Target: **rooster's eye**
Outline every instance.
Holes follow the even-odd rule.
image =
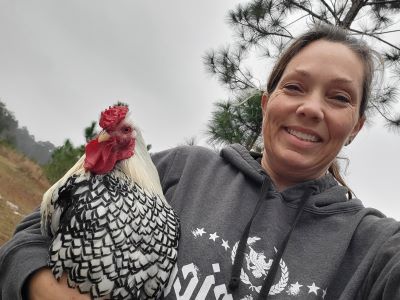
[[[124,133],[128,133],[132,132],[132,128],[127,126],[126,126],[122,128],[122,132]]]

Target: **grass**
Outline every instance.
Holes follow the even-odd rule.
[[[16,226],[23,217],[39,206],[44,192],[48,189],[49,184],[40,166],[22,154],[4,144],[0,144],[0,245],[4,244],[11,236]]]

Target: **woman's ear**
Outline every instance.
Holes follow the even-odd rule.
[[[347,144],[350,144],[354,139],[357,135],[358,133],[362,128],[364,124],[366,119],[365,116],[361,116],[363,117],[360,117],[355,125],[349,138]]]

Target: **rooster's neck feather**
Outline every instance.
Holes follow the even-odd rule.
[[[112,171],[116,177],[128,177],[132,182],[133,186],[135,182],[139,185],[151,195],[157,195],[161,198],[163,202],[166,202],[165,198],[163,194],[158,173],[156,168],[152,161],[150,156],[147,150],[146,145],[139,130],[136,128],[136,143],[133,157],[122,160],[117,163]],[[85,155],[83,155],[73,167],[59,180],[45,192],[41,205],[42,225],[42,229],[46,230],[47,221],[54,211],[54,204],[57,200],[52,197],[57,194],[56,191],[64,185],[70,177],[74,175],[83,176],[90,176],[90,173],[86,171],[84,167]]]

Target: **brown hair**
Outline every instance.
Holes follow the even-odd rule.
[[[297,38],[283,53],[275,64],[269,78],[267,85],[267,91],[269,95],[275,90],[287,66],[294,56],[295,56],[305,47],[315,41],[320,40],[325,40],[340,43],[346,46],[356,54],[361,60],[364,66],[364,74],[362,92],[362,96],[359,109],[359,117],[365,117],[365,112],[368,106],[368,102],[371,94],[372,84],[375,68],[375,58],[378,57],[377,53],[370,48],[364,41],[352,37],[348,32],[341,28],[336,26],[331,26],[318,24],[310,30]],[[340,174],[340,169],[336,158],[329,167],[328,170],[335,178],[339,183],[347,188],[349,198],[352,198],[352,192]]]

